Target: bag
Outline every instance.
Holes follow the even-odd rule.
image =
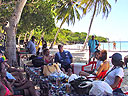
[[[40,86],[41,92],[40,90],[41,95],[39,96],[48,96],[49,94],[49,84],[47,83],[41,83]]]
[[[43,68],[43,72],[44,76],[48,76],[52,73],[56,71],[59,72],[60,70],[59,66],[57,65],[59,64],[54,64],[52,65],[44,65]]]
[[[116,92],[124,94],[122,90],[120,89],[122,88],[118,88],[112,91],[115,92]]]
[[[74,80],[70,82],[69,82],[74,89],[77,94],[84,94],[89,95],[89,92],[92,87],[92,86],[91,82],[93,81],[85,79],[81,77],[79,78]]]
[[[89,92],[89,95],[93,96],[91,95],[96,96],[112,96],[113,92],[111,91],[113,91],[109,84],[103,81],[100,81],[96,80],[92,82],[92,86],[93,86]]]
[[[40,66],[44,65],[44,59],[43,61],[42,57],[37,57],[33,59],[32,58],[32,63],[34,67],[42,67]]]

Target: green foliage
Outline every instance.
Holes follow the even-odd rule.
[[[45,33],[50,32],[54,29],[52,28],[55,28],[55,23],[52,12],[51,11],[51,3],[46,1],[45,1],[40,0],[36,3],[31,4],[30,0],[29,3],[28,1],[23,11],[20,22],[18,28],[19,30],[20,28],[20,32],[24,32],[28,31],[29,32],[34,29],[36,30],[37,28],[39,31],[39,27],[42,32],[47,32]]]
[[[17,28],[17,36],[22,33],[23,35],[27,32],[29,32],[34,29],[35,30],[36,30],[48,33],[52,32],[52,31],[55,27],[54,14],[51,9],[52,9],[52,3],[47,1],[47,0],[46,1],[40,0],[27,0],[27,2],[22,13],[20,21]],[[0,26],[5,26],[6,22],[7,21],[8,21],[13,11],[14,11],[15,5],[17,1],[13,0],[2,0],[2,2],[0,6]]]
[[[92,8],[96,7],[94,5],[96,4],[97,5],[96,10],[96,15],[100,14],[102,11],[103,15],[103,16],[108,17],[108,13],[109,14],[111,10],[111,6],[109,2],[107,1],[109,0],[81,0],[80,5],[78,7],[84,6],[83,9],[83,14],[85,14],[85,15],[92,10],[94,9]],[[116,1],[118,0],[114,0]]]
[[[87,33],[85,32],[72,32],[71,30],[67,29],[61,29],[59,34],[58,35],[56,42],[59,43],[67,44],[71,44],[78,43],[83,44],[87,35]],[[55,35],[58,29],[59,28],[55,28],[52,32],[44,35],[44,39],[48,42],[54,41],[53,40]],[[107,40],[108,39],[100,36],[96,36],[96,40],[98,40],[100,42],[106,42]],[[91,39],[91,36],[89,36],[89,39]]]
[[[76,18],[80,20],[81,16],[79,13],[78,5],[77,0],[45,0],[47,1],[39,0],[34,0],[34,3],[33,0],[27,0],[27,4],[26,4],[22,13],[20,22],[18,25],[17,32],[17,36],[22,33],[23,36],[21,38],[22,41],[26,32],[29,32],[34,29],[34,34],[38,40],[39,39],[40,39],[43,32],[45,33],[44,38],[47,42],[52,42],[54,39],[54,37],[58,29],[59,28],[55,28],[55,18],[54,18],[55,16],[57,20],[62,20],[62,24],[65,22],[74,24]],[[61,29],[60,33],[58,34],[57,41],[55,42],[59,43],[60,42],[65,44],[68,43],[83,43],[87,35],[87,33],[85,32],[77,32],[73,33],[71,30],[65,29]],[[11,15],[14,10],[15,6],[15,0],[2,0],[2,4],[0,6],[0,26],[2,26],[4,25],[6,21],[8,21]],[[105,0],[105,2],[98,1],[105,5],[105,3],[107,7],[101,6],[98,10],[102,8],[104,12],[109,8],[110,8],[109,3]],[[100,36],[96,36],[96,39],[101,42],[105,42],[108,40],[105,38]],[[92,8],[90,7],[94,5],[89,5],[91,6],[87,8]],[[80,1],[83,2],[85,5],[85,1]],[[82,8],[80,5],[79,8]],[[92,2],[89,0],[88,0],[88,1]],[[89,3],[92,4],[94,3]],[[29,38],[29,33],[28,36]],[[99,10],[98,12],[100,12]],[[82,6],[82,3],[81,4]],[[89,38],[90,40],[90,37]]]
[[[57,21],[60,20],[62,20],[62,22],[61,24],[62,26],[65,21],[69,26],[70,23],[73,24],[75,23],[75,19],[76,19],[80,20],[81,18],[81,14],[80,14],[78,9],[75,3],[76,0],[58,0],[56,4],[53,6],[53,10],[54,10]]]
[[[2,0],[0,7],[0,26],[4,26],[5,22],[8,21],[14,9],[15,2],[14,1],[14,0],[11,1],[11,3],[7,3],[11,0]]]

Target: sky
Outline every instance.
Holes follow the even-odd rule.
[[[102,17],[102,13],[97,16],[95,16],[91,29],[90,35],[93,35],[102,36],[106,38],[109,38],[109,41],[128,41],[128,0],[117,0],[116,4],[115,1],[116,0],[109,0],[112,7],[111,12],[109,14],[107,19]],[[92,16],[90,12],[89,14],[88,14],[84,16],[83,17],[80,21],[76,20],[75,25],[69,25],[68,27],[67,23],[63,23],[65,24],[61,27],[63,28],[71,30],[73,32],[88,32],[88,28],[90,23],[91,17]],[[56,25],[59,27],[60,23],[60,20]]]

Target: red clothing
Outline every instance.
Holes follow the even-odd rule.
[[[4,86],[6,90],[6,92],[4,96],[7,96],[12,95],[12,94],[8,88],[2,83],[3,87]]]

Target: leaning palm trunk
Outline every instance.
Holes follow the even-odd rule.
[[[55,34],[54,40],[51,44],[50,49],[54,47],[53,46],[56,41],[58,34],[60,31],[63,24],[63,22],[62,22],[58,30],[57,31],[56,36]]]
[[[27,36],[28,32],[25,33],[24,42],[28,41],[27,40]]]
[[[88,31],[88,33],[85,40],[84,45],[81,51],[84,51],[85,47],[87,43],[90,32],[93,21],[95,16],[97,6],[97,2],[99,1],[96,0],[96,1],[93,14],[91,19]]]
[[[18,38],[18,47],[20,47],[20,43],[21,33]]]
[[[34,30],[31,30],[30,35],[28,39],[29,42],[33,34]]]
[[[41,38],[44,37],[45,32],[42,32],[42,34],[40,39],[37,45],[37,51],[40,45],[40,43],[42,39]]]
[[[23,9],[25,5],[27,0],[17,0],[17,3],[14,11],[9,21],[9,27],[8,25],[6,29],[7,35],[7,36],[6,51],[8,60],[8,64],[15,66],[17,66],[14,64],[18,64],[15,62],[17,62],[16,57],[16,33],[17,25],[19,22],[21,15]]]

